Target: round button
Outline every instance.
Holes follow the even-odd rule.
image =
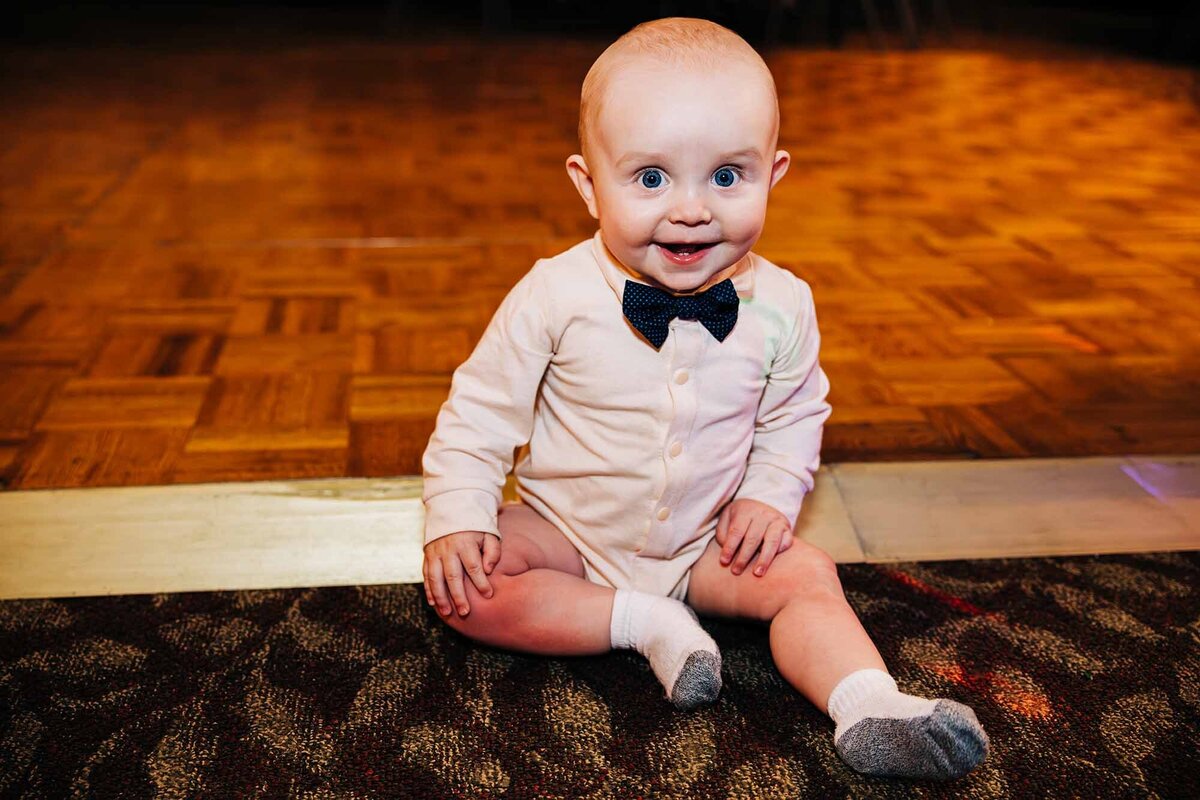
[[[689,376],[686,370],[680,370],[675,373],[674,380],[677,385],[682,385],[688,382]]]
[[[658,520],[662,521],[666,521],[671,514],[671,510],[667,507],[663,507],[658,510],[657,515]]]
[[[677,442],[672,443],[669,449],[670,456],[675,457],[679,456],[683,450],[683,446],[681,442],[675,441]]]

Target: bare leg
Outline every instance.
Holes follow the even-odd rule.
[[[854,769],[872,775],[941,779],[960,778],[986,757],[989,740],[971,708],[950,700],[931,700],[902,693],[885,668],[880,655],[844,597],[832,560],[817,548],[798,540],[790,549],[778,555],[764,577],[756,577],[750,569],[737,576],[719,564],[719,549],[713,541],[692,571],[688,600],[702,613],[770,621],[770,644],[775,663],[786,680],[819,708],[830,714],[836,724],[834,743],[839,756]]]
[[[464,618],[453,612],[442,619],[462,634],[486,644],[519,651],[548,655],[584,655],[604,653],[610,650],[610,627],[614,590],[589,582],[584,576],[582,560],[576,550],[556,528],[527,506],[509,505],[502,508],[499,517],[501,536],[501,557],[489,579],[495,592],[490,600],[479,594],[470,581],[465,582],[471,612]]]
[[[853,611],[846,601],[832,561],[822,551],[798,539],[789,550],[779,554],[765,576],[757,577],[750,568],[737,576],[719,562],[720,547],[713,540],[692,570],[687,601],[701,614],[757,620],[770,623],[770,644],[774,661],[785,679],[823,712],[830,694],[840,680],[856,670],[867,668],[885,670],[883,660]]]
[[[584,655],[604,653],[614,646],[635,649],[646,657],[670,700],[679,708],[691,708],[714,700],[720,688],[720,661],[716,645],[696,622],[685,605],[674,599],[629,591],[620,592],[586,581],[580,556],[560,532],[529,507],[506,506],[500,511],[501,557],[489,578],[494,590],[492,598],[485,600],[468,580],[465,585],[471,610],[465,617],[452,613],[443,619],[466,636],[491,645],[543,655]]]

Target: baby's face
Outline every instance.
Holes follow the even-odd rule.
[[[659,286],[677,292],[691,291],[743,257],[758,240],[763,226],[769,189],[787,172],[788,153],[775,150],[777,119],[773,93],[758,71],[737,61],[719,72],[675,70],[636,60],[613,76],[594,126],[588,161],[577,155],[568,160],[568,170],[600,226],[605,245],[620,262]]]

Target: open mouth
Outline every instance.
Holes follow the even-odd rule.
[[[675,243],[659,242],[659,246],[677,255],[687,256],[715,246],[716,242],[702,243]]]
[[[678,243],[656,242],[664,257],[669,261],[675,264],[685,266],[696,262],[703,258],[706,253],[715,246],[718,242],[698,243]]]

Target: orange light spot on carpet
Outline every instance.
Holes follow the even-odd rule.
[[[931,671],[948,681],[987,696],[990,701],[1001,707],[1030,719],[1047,720],[1054,716],[1050,701],[1038,687],[1002,674],[991,672],[969,674],[958,664],[928,665]]]
[[[959,685],[967,686],[969,682],[966,678],[964,670],[957,664],[952,664],[948,665],[929,665],[930,670],[946,680]]]
[[[1049,720],[1053,715],[1053,711],[1047,698],[1039,692],[1033,692],[1023,689],[1018,689],[1008,692],[999,692],[992,696],[995,702],[999,705],[1028,718],[1040,720]]]
[[[997,612],[989,612],[973,604],[966,600],[955,596],[934,587],[909,574],[897,569],[882,567],[876,567],[882,574],[895,581],[912,589],[930,596],[958,611],[973,616],[984,616],[990,618],[1003,619]]]

